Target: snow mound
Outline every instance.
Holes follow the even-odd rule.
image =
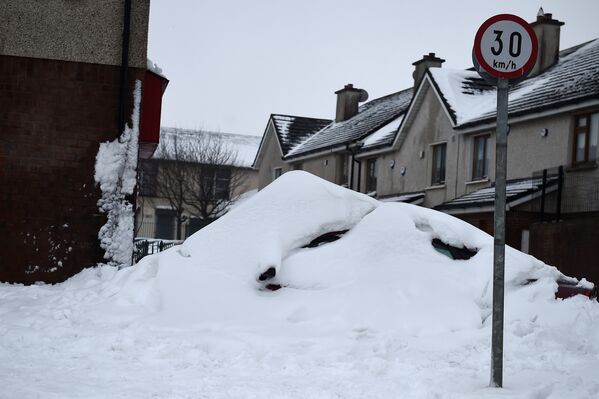
[[[160,317],[183,323],[224,323],[278,326],[322,325],[349,330],[355,328],[376,328],[410,333],[451,331],[457,329],[481,327],[489,318],[491,312],[493,239],[489,235],[454,217],[432,210],[401,203],[381,203],[367,196],[343,188],[301,171],[286,174],[215,222],[190,237],[181,245],[161,254],[144,259],[131,274],[138,287],[145,280],[153,288],[144,290],[136,289],[134,302],[141,303],[148,300],[160,309]],[[533,303],[537,301],[553,301],[557,278],[567,278],[555,269],[526,254],[506,248],[506,290],[508,297]],[[431,244],[434,237],[451,246],[470,248],[478,253],[469,260],[454,260],[437,252]],[[338,241],[314,248],[302,248],[324,232],[350,230]],[[271,267],[277,274],[267,282],[283,286],[274,293],[264,289],[265,284],[257,278]],[[152,293],[141,299],[140,292]],[[526,305],[519,310],[527,314]]]

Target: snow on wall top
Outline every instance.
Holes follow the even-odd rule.
[[[297,156],[362,139],[378,129],[384,126],[399,116],[407,111],[412,97],[413,89],[409,88],[368,102],[359,107],[358,113],[352,117],[342,122],[334,122],[308,138],[303,142],[289,151],[288,156],[292,157]]]
[[[320,119],[296,116],[276,114],[272,114],[271,118],[274,124],[277,135],[284,155],[285,155],[295,146],[296,146],[312,135],[331,123],[333,121],[326,119]]]
[[[198,130],[185,129],[166,127],[162,127],[160,134],[160,144],[153,155],[152,159],[168,159],[172,157],[170,151],[173,151],[174,139],[176,136],[179,143],[191,142],[202,139],[203,135],[208,135],[217,137],[225,143],[226,147],[232,151],[237,153],[236,162],[234,166],[251,167],[262,137],[255,136]],[[165,148],[167,153],[164,152]]]
[[[596,98],[599,94],[599,39],[561,51],[558,63],[540,75],[525,80],[512,87],[509,93],[509,111],[510,115],[526,113],[554,107],[588,98]],[[464,127],[487,121],[495,118],[496,106],[496,89],[488,84],[474,71],[467,71],[433,68],[428,70],[441,94],[455,123],[459,127]]]
[[[167,79],[164,73],[163,72],[162,68],[159,67],[158,64],[155,63],[150,59],[148,57],[147,62],[147,70],[152,72],[166,79]]]

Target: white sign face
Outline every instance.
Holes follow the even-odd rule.
[[[490,18],[480,28],[476,36],[474,51],[476,59],[482,68],[489,74],[494,77],[508,79],[520,77],[531,70],[536,60],[537,50],[538,45],[536,36],[528,23],[512,15],[504,14]]]

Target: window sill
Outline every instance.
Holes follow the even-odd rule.
[[[597,169],[598,167],[597,163],[595,161],[592,161],[588,162],[583,162],[575,164],[573,164],[566,168],[567,171],[575,171],[588,170]]]
[[[489,182],[489,178],[485,178],[481,179],[473,180],[465,182],[465,185],[474,185],[478,184],[487,183]]]
[[[441,189],[444,189],[446,187],[445,184],[445,183],[442,184],[432,185],[424,188],[425,191]]]

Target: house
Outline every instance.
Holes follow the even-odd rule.
[[[106,222],[106,216],[97,210],[101,193],[94,180],[94,167],[100,144],[117,139],[130,119],[134,105],[134,89],[137,80],[142,83],[140,149],[142,154],[150,155],[158,141],[156,122],[160,120],[160,104],[167,79],[148,70],[147,55],[149,0],[132,2],[117,0],[40,3],[32,0],[5,3],[0,9],[0,112],[0,233],[3,240],[0,250],[0,281],[22,283],[46,282],[51,283],[63,281],[83,269],[103,261],[103,252],[98,239],[98,231]]]
[[[348,175],[349,187],[387,201],[409,202],[451,213],[492,234],[493,229],[494,181],[494,138],[496,91],[472,70],[450,70],[442,68],[443,60],[431,52],[414,63],[414,87],[357,106],[356,94],[343,98],[338,95],[355,89],[347,86],[338,92],[336,120],[289,150],[282,160],[292,170],[299,162],[305,170],[335,182],[327,168],[334,159],[346,159],[345,170],[338,173]],[[539,40],[539,56],[532,72],[527,79],[510,87],[507,186],[507,243],[558,267],[566,273],[599,281],[597,258],[599,214],[599,171],[597,167],[599,124],[599,39],[559,51],[560,28],[564,23],[541,11],[531,25]],[[350,102],[349,119],[339,112],[348,97]]]
[[[234,203],[255,192],[258,185],[258,171],[251,168],[261,138],[256,136],[163,127],[160,133],[160,146],[151,158],[140,162],[139,185],[139,193],[137,202],[136,237],[179,240],[187,237],[208,224],[228,210]]]
[[[253,168],[258,171],[258,188],[262,189],[272,181],[291,168],[289,164],[282,159],[287,156],[291,149],[302,143],[303,141],[331,123],[331,120],[276,114],[271,114],[268,121],[265,131],[263,135],[253,163]]]

